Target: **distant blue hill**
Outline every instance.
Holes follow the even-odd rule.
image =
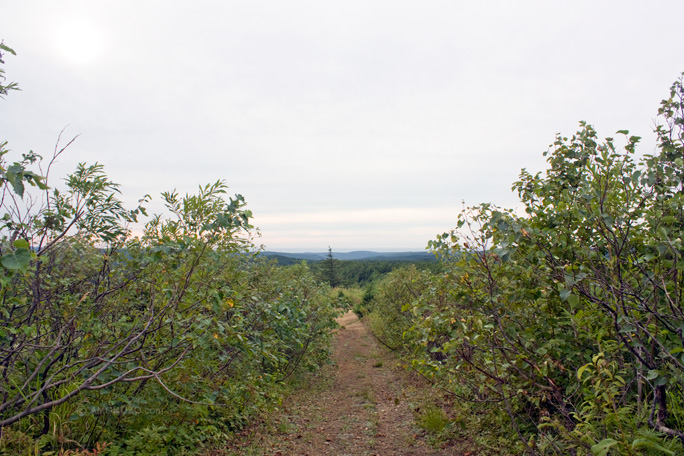
[[[432,253],[426,252],[384,252],[362,251],[354,251],[352,252],[333,252],[333,258],[340,260],[371,261],[434,261],[435,257]],[[281,252],[263,251],[261,255],[272,257],[281,257],[314,262],[323,260],[327,257],[328,253],[324,252],[288,253]]]

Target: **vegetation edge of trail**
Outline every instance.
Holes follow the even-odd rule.
[[[637,157],[639,138],[622,130],[600,142],[597,132],[583,121],[573,137],[558,136],[546,154],[549,168],[534,175],[524,169],[512,188],[520,196],[523,213],[486,204],[465,208],[454,230],[440,235],[428,245],[438,254],[444,270],[436,275],[410,268],[391,272],[359,310],[375,332],[390,346],[401,347],[411,366],[455,398],[453,423],[461,423],[465,430],[452,429],[513,454],[547,455],[674,454],[684,453],[684,349],[683,270],[684,207],[684,88],[680,77],[658,110],[657,152]]]
[[[0,207],[3,214],[0,229],[0,454],[127,455],[191,454],[216,446],[282,397],[283,382],[300,370],[316,369],[326,360],[339,304],[328,287],[319,283],[305,265],[282,269],[254,255],[252,216],[242,195],[227,196],[228,186],[222,181],[199,187],[196,193],[183,196],[172,190],[161,194],[166,213],[148,216],[145,206],[151,197],[145,195],[134,209],[127,209],[119,198],[120,187],[109,179],[101,164],[82,164],[58,186],[52,186],[51,165],[74,140],[58,145],[48,161],[31,151],[12,163],[6,143],[0,144]],[[17,89],[0,75],[0,95]],[[141,235],[135,237],[129,227],[146,219]],[[0,52],[14,53],[3,43]]]

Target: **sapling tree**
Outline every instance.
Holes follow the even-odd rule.
[[[328,283],[332,288],[338,285],[338,280],[335,262],[331,247],[329,246],[327,255],[324,261],[325,276]]]

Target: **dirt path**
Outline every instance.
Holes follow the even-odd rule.
[[[421,407],[423,384],[416,390],[416,383],[376,341],[351,311],[338,320],[341,326],[336,336],[333,355],[334,365],[328,368],[305,390],[290,398],[280,414],[270,425],[270,432],[258,433],[249,445],[241,448],[237,454],[285,456],[304,455],[314,456],[325,455],[343,456],[348,455],[382,456],[399,455],[431,455],[454,454],[448,450],[437,450],[426,444],[422,433],[415,424],[414,409]]]

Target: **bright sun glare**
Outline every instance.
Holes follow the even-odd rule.
[[[84,65],[92,63],[97,60],[102,52],[103,46],[103,34],[93,21],[83,17],[78,18],[71,18],[60,22],[56,30],[55,37],[55,42],[61,56],[71,63],[78,65]]]

